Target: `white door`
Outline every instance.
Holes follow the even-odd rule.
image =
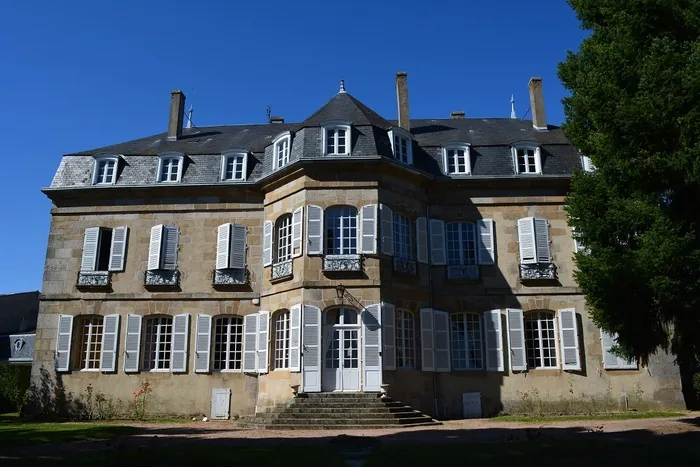
[[[326,311],[323,338],[324,358],[323,379],[323,391],[359,391],[361,386],[360,379],[360,328],[357,311],[347,308],[340,308]]]

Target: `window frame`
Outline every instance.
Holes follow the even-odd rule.
[[[277,218],[274,225],[274,237],[273,264],[277,264],[288,261],[293,260],[293,248],[292,244],[293,226],[293,216],[289,213],[285,213]],[[283,259],[280,259],[280,251],[283,247],[281,244],[282,240],[287,241],[283,248],[286,248],[287,252]],[[281,231],[285,227],[287,230],[283,237]],[[285,226],[282,224],[288,224]]]
[[[523,328],[525,344],[525,359],[528,370],[554,370],[560,368],[559,359],[560,355],[559,344],[559,333],[556,312],[549,310],[531,310],[523,313]],[[546,348],[553,351],[555,355],[548,357],[544,357],[544,350],[542,332],[542,322],[551,321],[551,329],[547,328],[547,331],[551,330],[553,337],[545,339],[554,341],[554,345]],[[539,353],[539,357],[535,356],[531,358],[539,360],[538,365],[534,366],[530,366],[531,353],[534,349],[531,343],[533,340],[529,335],[528,322],[537,322],[537,335],[536,340]],[[547,366],[543,365],[545,358],[554,359],[554,364]],[[535,319],[531,319],[533,315],[537,315]],[[543,319],[542,315],[549,315]]]
[[[352,139],[352,135],[351,131],[352,127],[349,122],[343,122],[338,121],[334,122],[328,122],[322,126],[322,156],[349,156],[352,150],[351,145]],[[337,152],[338,144],[338,130],[345,130],[345,152]],[[335,140],[334,148],[336,152],[328,152],[328,131],[335,130],[334,140]]]
[[[235,315],[223,315],[221,316],[215,316],[212,322],[211,355],[211,367],[213,372],[228,373],[241,373],[243,370],[243,340],[244,336],[243,317]],[[217,331],[220,322],[227,319],[226,332],[223,336],[225,338],[220,345],[224,346],[224,351],[217,351],[215,346],[217,345],[217,337],[223,334]],[[231,358],[232,353],[240,354],[237,361]],[[221,368],[217,369],[217,362],[222,363],[225,368]],[[237,363],[238,368],[231,368],[231,362]],[[223,360],[217,357],[218,354],[224,354]],[[240,349],[237,351],[232,349],[236,344]],[[234,342],[233,337],[237,337],[238,340]],[[233,332],[233,328],[236,328],[236,333]]]
[[[539,144],[535,142],[521,142],[512,145],[511,148],[512,155],[515,172],[518,175],[542,175],[541,153],[541,149]],[[535,172],[527,171],[521,172],[519,167],[518,154],[518,150],[534,151]],[[527,168],[529,164],[525,164]]]
[[[470,150],[471,146],[469,143],[461,142],[453,142],[443,146],[442,150],[444,173],[447,175],[471,175],[471,157]],[[449,168],[448,151],[463,150],[465,159],[465,171],[461,172],[457,170],[458,164],[455,164],[455,171],[451,172]],[[455,157],[457,157],[455,152]]]
[[[103,348],[104,316],[100,315],[79,315],[74,317],[73,331],[76,338],[73,342],[74,368],[79,371],[84,372],[97,372],[101,371],[101,360]],[[84,329],[87,323],[87,349],[83,350],[84,338]],[[95,351],[90,351],[90,346],[97,342],[99,349]],[[97,366],[90,367],[90,363]],[[99,323],[94,323],[91,321],[99,321]],[[92,358],[88,357],[92,354]],[[95,330],[93,333],[93,326]]]
[[[221,156],[221,166],[220,181],[225,182],[239,182],[247,180],[247,167],[248,151],[244,150],[237,150],[224,151]],[[233,158],[242,158],[242,169],[240,178],[235,178],[236,170],[235,171],[236,164],[234,161],[234,169],[232,173],[232,178],[226,178],[228,161]]]
[[[184,162],[184,154],[176,152],[170,152],[164,153],[158,155],[159,158],[158,169],[156,176],[157,182],[166,184],[179,183],[181,182],[182,178]],[[171,160],[172,159],[178,161],[178,167],[177,171],[176,180],[162,180],[162,172],[165,161]]]
[[[394,256],[402,259],[415,260],[415,251],[414,246],[415,242],[413,236],[414,232],[413,223],[409,217],[400,212],[393,212],[392,217],[392,238],[393,252]],[[406,232],[401,232],[402,224],[405,221]],[[404,249],[407,249],[407,255],[404,255]]]
[[[396,161],[407,164],[412,165],[413,161],[413,137],[411,133],[399,127],[393,127],[388,133],[392,150],[393,157]],[[396,138],[406,140],[407,149],[405,161],[398,157],[397,158]]]
[[[172,372],[173,341],[173,337],[174,331],[173,327],[174,321],[173,316],[167,315],[157,315],[153,316],[143,316],[141,346],[141,359],[140,366],[142,372]],[[153,368],[148,368],[146,363],[151,361],[146,348],[149,334],[149,324],[153,321],[158,321],[156,331],[156,339],[154,343],[154,349]],[[164,334],[169,341],[164,343],[169,345],[168,358],[161,360],[157,357],[160,352],[159,348],[161,343],[161,338]],[[169,320],[169,333],[165,334],[162,331],[161,326],[167,326],[167,324],[159,322],[162,320]],[[159,362],[166,362],[166,367],[162,368],[158,368]]]
[[[395,319],[394,323],[395,329],[395,344],[396,370],[408,370],[417,369],[416,329],[416,321],[415,314],[409,310],[403,309],[395,309]],[[410,317],[410,332],[408,334],[409,328],[406,324],[406,316]]]
[[[476,222],[470,221],[454,221],[445,223],[445,247],[447,262],[447,266],[479,266],[478,253],[478,227]],[[466,261],[464,245],[464,235],[467,229],[461,227],[467,225],[471,226],[473,235],[473,251],[474,255],[473,259],[473,263],[469,264]],[[450,226],[458,226],[457,232],[459,249],[458,248],[459,258],[459,263],[455,264],[451,264],[451,252],[454,251],[451,247],[450,236]]]
[[[103,155],[94,156],[93,173],[92,181],[92,185],[100,186],[105,185],[115,185],[116,183],[119,166],[119,162],[120,156],[112,154],[105,154]],[[109,182],[99,182],[99,167],[102,162],[110,162],[114,163],[114,166],[112,176],[112,180]]]
[[[359,211],[355,206],[347,205],[334,205],[325,209],[324,214],[324,230],[323,238],[325,255],[330,257],[337,256],[358,255],[359,243],[358,237],[359,221]],[[330,228],[329,221],[337,217],[328,214],[335,209],[341,210],[340,216],[341,221],[339,226]],[[329,233],[338,234],[339,253],[333,252],[336,249],[334,245],[329,245]],[[351,215],[343,216],[342,209],[354,209],[355,213],[354,218],[355,219],[354,226],[349,222],[349,226],[344,225],[343,220],[350,221],[354,217]],[[343,246],[343,241],[347,238],[349,246],[347,248]],[[346,238],[343,234],[346,228],[349,230],[349,234]],[[352,246],[354,241],[354,253]],[[345,252],[346,249],[350,251]]]
[[[287,131],[280,134],[274,138],[272,143],[273,149],[272,148],[273,156],[273,170],[278,170],[288,165],[289,165],[291,157],[291,146],[292,136],[290,131]],[[278,146],[286,142],[286,158],[284,158],[284,163],[280,165],[278,160],[279,156]]]
[[[291,315],[290,310],[283,309],[275,313],[272,321],[273,325],[274,337],[272,340],[273,346],[272,350],[273,354],[272,362],[273,366],[273,371],[281,370],[285,370],[289,371],[290,367],[291,345]],[[283,354],[279,357],[277,353]]]
[[[486,371],[486,345],[485,332],[482,314],[471,312],[459,312],[450,314],[450,344],[452,369],[455,371]],[[476,367],[470,367],[470,343],[474,343],[474,339],[469,336],[468,324],[474,322],[474,317],[478,325],[479,343],[480,355],[480,366]],[[457,352],[455,349],[455,337],[462,336],[464,344],[464,359],[456,359]],[[458,317],[462,317],[464,324],[464,333],[461,334],[454,329],[455,322]],[[456,362],[457,360],[466,362],[466,367],[459,366]]]

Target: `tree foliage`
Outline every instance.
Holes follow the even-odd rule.
[[[658,348],[669,349],[683,360],[700,355],[700,0],[569,0],[584,28],[590,32],[577,52],[569,52],[565,61],[559,64],[559,77],[572,95],[564,99],[566,119],[564,129],[571,143],[592,160],[595,171],[574,174],[566,209],[579,241],[589,250],[576,255],[577,270],[576,278],[585,295],[595,324],[617,334],[621,354],[647,360]]]

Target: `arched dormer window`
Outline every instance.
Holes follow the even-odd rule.
[[[273,141],[273,169],[277,170],[287,165],[290,159],[291,145],[291,132],[287,131],[276,137]]]
[[[521,142],[512,145],[512,153],[516,174],[542,174],[541,159],[541,152],[538,143],[534,142]]]
[[[184,154],[176,152],[169,152],[167,153],[159,154],[159,161],[157,181],[163,183],[179,183],[182,177],[184,161]]]
[[[412,164],[413,160],[412,149],[412,136],[409,132],[398,127],[394,127],[389,132],[390,143],[391,143],[394,159],[407,164]]]
[[[221,170],[221,181],[245,181],[247,176],[247,159],[248,151],[243,149],[233,149],[222,153]]]
[[[343,122],[329,122],[322,127],[323,137],[323,154],[329,156],[333,156],[350,155],[351,151],[351,143],[350,139],[351,135],[351,128],[350,124]]]
[[[112,185],[116,183],[119,159],[119,155],[108,154],[103,155],[98,155],[94,157],[94,164],[92,185]]]
[[[467,143],[452,143],[443,147],[443,162],[445,173],[448,175],[467,175],[471,174],[470,145]]]

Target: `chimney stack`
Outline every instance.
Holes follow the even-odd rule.
[[[532,77],[530,80],[528,85],[530,97],[530,101],[533,125],[536,130],[547,130],[547,126],[542,87],[542,77]]]
[[[452,119],[464,119],[465,117],[465,112],[463,111],[452,111],[450,117]]]
[[[170,108],[167,139],[170,141],[176,141],[182,137],[183,124],[185,104],[185,94],[180,90],[175,90],[171,92],[171,103]]]
[[[399,127],[405,129],[406,131],[410,131],[409,107],[407,80],[407,72],[396,72],[396,86],[398,109],[398,123]]]
[[[284,117],[282,116],[270,116],[269,119],[269,123],[279,124],[283,124],[284,122]]]

